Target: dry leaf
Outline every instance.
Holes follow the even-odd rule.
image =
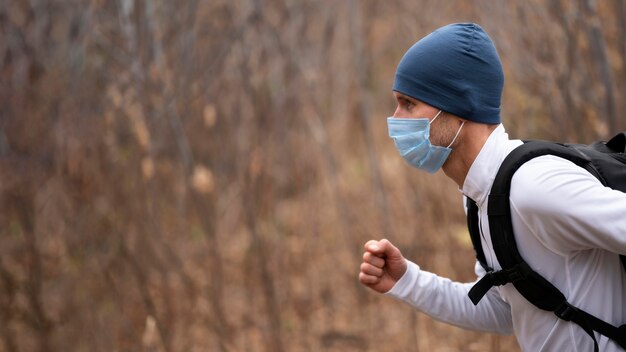
[[[192,185],[193,189],[199,193],[204,194],[208,194],[214,191],[214,178],[212,172],[206,167],[202,165],[195,165],[192,180]]]
[[[215,106],[213,104],[209,104],[204,107],[204,122],[206,127],[210,129],[210,128],[214,127],[217,118],[217,114]]]
[[[152,178],[154,174],[155,167],[152,158],[148,157],[144,157],[141,163],[142,173],[144,177],[144,179],[148,180]]]

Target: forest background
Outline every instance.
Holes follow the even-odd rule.
[[[462,281],[473,281],[473,259],[458,188],[441,173],[433,176],[409,168],[400,158],[387,134],[385,118],[395,110],[390,88],[397,62],[414,42],[439,26],[454,22],[477,21],[494,38],[506,73],[502,118],[512,138],[538,138],[587,143],[626,128],[626,0],[435,1],[316,0],[176,1],[153,0],[0,0],[0,351],[518,351],[514,337],[469,332],[438,323],[398,302],[363,288],[357,280],[363,245],[368,239],[388,237],[425,269]]]

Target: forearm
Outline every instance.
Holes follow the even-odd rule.
[[[490,290],[478,306],[474,306],[469,299],[467,293],[474,283],[458,283],[422,270],[414,263],[407,261],[408,267],[407,271],[391,290],[385,294],[408,303],[415,308],[437,320],[468,329],[505,334],[512,334],[512,323],[510,307],[499,296],[495,290]]]

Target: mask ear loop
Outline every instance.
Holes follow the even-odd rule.
[[[434,116],[432,120],[430,120],[429,124],[432,124],[435,120],[442,112],[442,110],[438,110],[440,111]]]
[[[461,131],[464,125],[464,123],[467,121],[463,121],[461,126],[454,137],[452,141],[447,147],[448,148],[450,148],[457,138]]]

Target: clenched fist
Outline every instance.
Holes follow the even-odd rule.
[[[407,264],[399,249],[386,239],[379,240],[381,241],[370,240],[365,245],[365,252],[363,255],[363,261],[360,268],[359,281],[364,285],[380,293],[384,293],[390,290],[403,275],[407,269]]]

